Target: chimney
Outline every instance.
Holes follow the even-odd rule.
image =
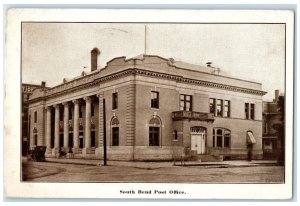
[[[93,71],[97,70],[98,64],[98,56],[100,53],[99,49],[97,48],[93,48],[95,49],[91,50],[91,71]]]
[[[275,102],[279,101],[278,100],[279,94],[279,90],[275,90]]]
[[[46,82],[44,81],[41,82],[41,87],[44,88],[46,87]]]

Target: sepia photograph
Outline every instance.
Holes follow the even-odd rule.
[[[80,183],[158,183],[185,184],[195,186],[208,185],[245,185],[260,184],[268,186],[287,184],[286,169],[291,167],[291,159],[287,161],[286,146],[292,139],[286,135],[287,23],[278,22],[182,21],[108,21],[100,18],[93,21],[55,21],[37,21],[25,20],[20,22],[20,103],[20,126],[19,147],[15,145],[20,161],[19,184],[56,183]],[[119,195],[187,195],[188,191],[183,189],[139,188],[123,187],[118,190]]]

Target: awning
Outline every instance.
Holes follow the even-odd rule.
[[[247,132],[247,142],[250,144],[255,144],[256,142],[255,138],[254,137],[252,132]]]

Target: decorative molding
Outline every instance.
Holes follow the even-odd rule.
[[[250,94],[258,95],[263,96],[266,92],[259,90],[251,89],[235,86],[228,85],[220,83],[210,82],[207,81],[188,78],[182,76],[163,73],[156,72],[147,70],[132,68],[128,68],[128,69],[112,74],[100,78],[97,72],[94,76],[92,75],[87,76],[72,81],[65,84],[54,87],[47,90],[44,98],[48,98],[60,96],[68,93],[72,93],[84,89],[103,83],[114,80],[119,79],[123,77],[133,75],[137,75],[156,78],[169,80],[187,84],[197,85],[205,87],[216,88],[237,92],[240,92]],[[43,97],[38,97],[35,99],[30,100],[30,104],[38,100]]]

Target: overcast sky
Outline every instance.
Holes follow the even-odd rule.
[[[209,61],[226,73],[233,77],[260,82],[263,86],[263,90],[269,93],[264,96],[264,100],[271,100],[274,96],[274,90],[278,89],[284,93],[285,34],[283,24],[183,24],[147,24],[147,48],[146,53],[160,56],[194,64],[204,65]],[[123,24],[83,23],[22,23],[22,83],[40,84],[42,80],[47,82],[47,86],[54,86],[62,82],[64,78],[72,78],[79,75],[83,71],[90,71],[90,51],[95,47],[99,48],[101,52],[99,66],[105,66],[106,62],[118,56],[132,57],[144,53],[145,31],[145,24]]]

